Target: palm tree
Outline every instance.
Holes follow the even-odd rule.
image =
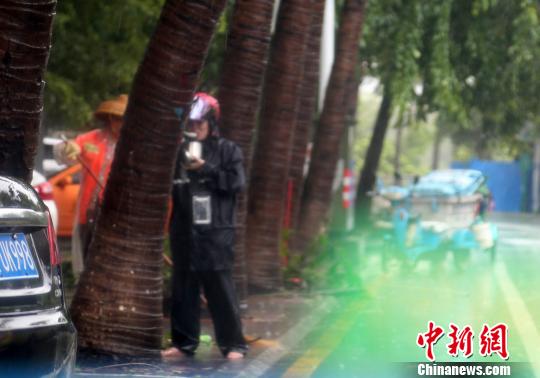
[[[300,212],[301,196],[304,185],[304,168],[306,161],[307,146],[312,136],[314,120],[316,115],[318,89],[322,26],[325,0],[316,0],[313,5],[313,12],[309,38],[305,57],[303,78],[301,83],[300,102],[296,123],[289,174],[293,184],[291,227],[294,230],[298,224]]]
[[[174,163],[181,135],[180,121],[177,114],[183,119],[188,110],[217,20],[225,5],[225,0],[166,0],[156,29],[134,80],[124,125],[116,150],[94,238],[90,246],[88,260],[72,304],[72,313],[79,335],[79,343],[82,348],[129,355],[156,355],[161,345],[162,329],[162,255],[165,223]]]
[[[0,78],[0,174],[12,176],[30,183],[38,143],[40,120],[43,107],[43,92],[45,84],[43,78],[49,54],[51,43],[52,23],[56,5],[56,0],[38,0],[30,2],[26,0],[4,0],[0,9]]]
[[[272,45],[264,92],[264,100],[261,112],[260,127],[251,176],[248,210],[247,233],[247,254],[249,267],[248,276],[250,285],[257,289],[273,290],[281,285],[279,251],[284,203],[294,129],[299,101],[300,86],[304,65],[304,57],[312,14],[311,0],[283,0],[280,7],[275,35]]]
[[[271,24],[274,4],[274,0],[237,0],[235,6],[227,42],[227,48],[222,71],[222,79],[219,90],[219,98],[222,110],[221,129],[223,136],[236,142],[241,148],[245,156],[245,171],[250,173],[253,138],[257,123],[257,117],[271,36]],[[245,240],[247,209],[247,190],[238,197],[237,218],[235,280],[240,300],[244,300],[247,296],[247,279],[245,251]]]
[[[376,174],[381,156],[385,138],[392,112],[392,100],[389,86],[385,84],[382,102],[380,106],[368,149],[366,152],[364,164],[361,171],[357,191],[355,210],[356,214],[356,228],[363,226],[368,219],[371,200],[368,194],[374,186],[376,181]]]
[[[338,35],[336,55],[317,131],[315,137],[310,170],[306,181],[301,208],[301,217],[293,244],[295,250],[302,251],[312,242],[326,220],[331,202],[331,188],[339,155],[341,138],[346,127],[347,110],[350,103],[349,98],[351,96],[349,83],[354,79],[355,70],[358,64],[358,57],[359,41],[362,30],[366,0],[346,0],[342,12]]]

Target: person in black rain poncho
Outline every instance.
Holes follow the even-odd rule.
[[[234,259],[236,194],[246,186],[242,152],[236,144],[219,136],[217,124],[219,120],[220,112],[218,101],[207,93],[197,93],[191,108],[183,144],[179,152],[173,183],[173,207],[170,226],[170,242],[174,265],[173,277],[171,323],[173,347],[162,351],[163,358],[194,354],[199,343],[200,329],[200,288],[203,289],[214,325],[216,340],[223,355],[230,359],[243,358],[247,350],[247,345],[243,336],[238,304],[233,284],[232,273]],[[189,141],[188,136],[194,140]]]

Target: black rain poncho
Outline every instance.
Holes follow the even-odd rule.
[[[175,266],[181,269],[189,269],[197,271],[222,270],[231,270],[234,264],[235,220],[236,194],[245,187],[245,177],[242,152],[236,144],[223,138],[209,137],[203,144],[203,153],[202,158],[206,163],[197,171],[187,171],[182,168],[180,158],[176,164],[172,193],[173,201],[173,209],[170,226],[170,234],[171,248]],[[202,214],[197,210],[202,205]],[[202,219],[194,219],[201,215]],[[203,219],[208,215],[210,219]]]

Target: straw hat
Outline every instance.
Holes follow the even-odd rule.
[[[117,97],[117,98],[104,101],[99,105],[94,114],[95,116],[106,115],[112,115],[120,117],[123,117],[127,107],[128,99],[128,95],[122,94]]]

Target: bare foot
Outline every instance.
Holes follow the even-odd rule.
[[[227,359],[232,360],[236,360],[243,359],[245,355],[239,352],[232,351],[227,354]]]
[[[164,358],[176,358],[183,357],[184,355],[184,353],[179,350],[179,349],[175,347],[171,347],[161,351],[161,357]]]

